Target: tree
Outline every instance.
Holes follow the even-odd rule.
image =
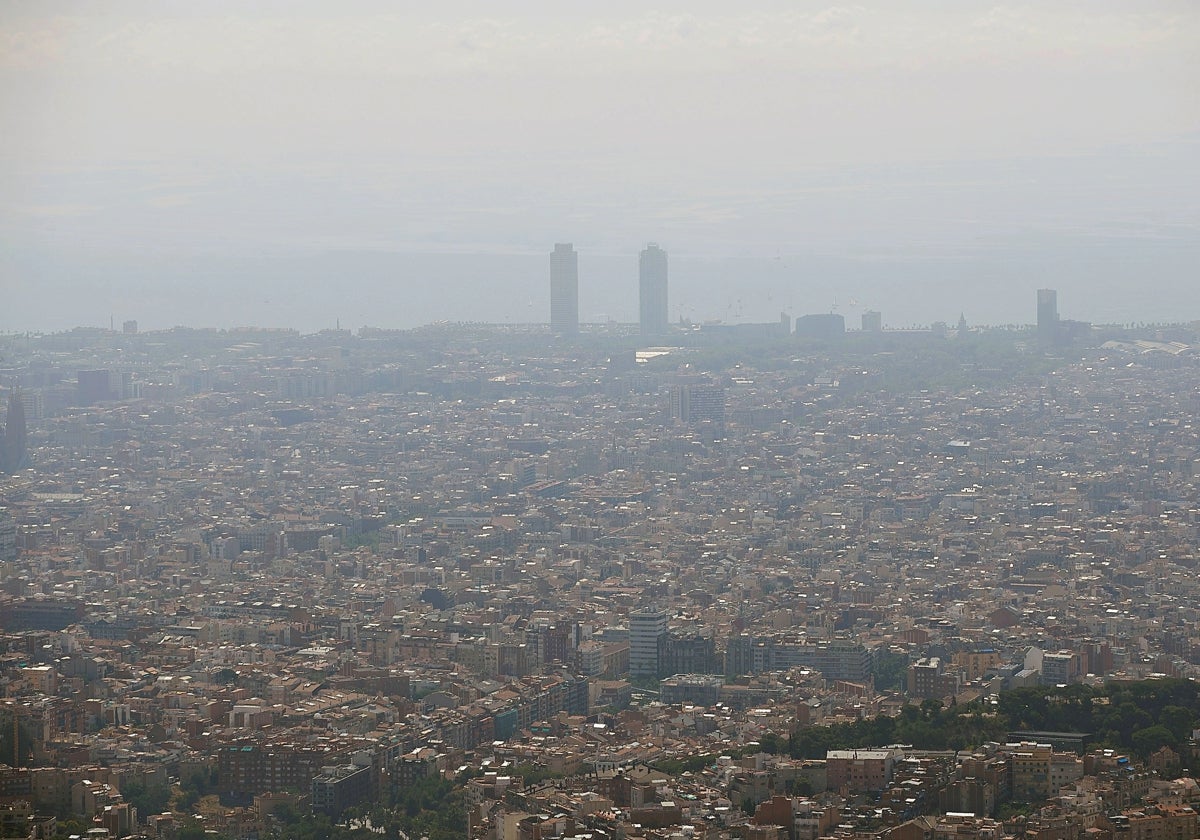
[[[808,777],[800,777],[794,780],[792,789],[796,796],[812,797],[814,791],[811,781]]]
[[[182,787],[177,800],[177,809],[184,811],[191,811],[196,804],[201,799],[201,794],[195,788],[189,787]]]
[[[1145,757],[1174,741],[1174,737],[1170,730],[1160,724],[1133,731],[1131,740],[1134,750],[1140,755]]]
[[[521,777],[526,786],[535,785],[548,779],[562,778],[563,774],[552,771],[545,767],[527,763],[523,763],[515,766],[511,772],[515,775]]]
[[[1153,725],[1153,720],[1147,712],[1131,701],[1127,700],[1116,706],[1105,719],[1106,725],[1110,728],[1115,729],[1120,733],[1122,744],[1131,744],[1132,732]]]
[[[907,654],[882,651],[876,659],[873,668],[873,672],[875,688],[880,691],[904,689],[909,659]]]
[[[168,810],[171,795],[170,790],[165,784],[155,783],[148,785],[141,779],[135,779],[126,783],[121,792],[123,797],[138,811],[139,815],[145,816],[162,813]]]
[[[1180,742],[1189,737],[1194,725],[1195,717],[1189,709],[1176,705],[1167,705],[1159,716],[1160,723],[1170,729],[1175,742]]]
[[[91,826],[87,825],[76,819],[70,819],[57,823],[55,838],[68,838],[74,836],[82,836]]]
[[[778,734],[771,732],[767,732],[759,739],[761,750],[765,753],[774,755],[780,753],[784,747]]]

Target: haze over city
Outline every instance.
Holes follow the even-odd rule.
[[[1157,322],[1200,316],[1200,207],[1199,11],[1190,2],[934,3],[663,3],[651,11],[633,2],[580,11],[549,3],[454,3],[398,13],[390,3],[6,4],[0,59],[0,331],[51,330],[136,318],[145,330],[172,326],[409,327],[433,321],[545,322],[549,316],[546,257],[554,242],[573,242],[580,254],[580,316],[583,321],[636,321],[638,251],[651,240],[672,255],[670,318],[735,323],[820,312],[877,309],[894,328],[966,316],[971,323],[1028,323],[1032,290],[1056,286],[1069,316],[1099,323]]]
[[[1200,829],[1200,8],[1196,0],[793,0],[606,2],[126,0],[0,3],[0,837],[60,840],[1198,840]]]

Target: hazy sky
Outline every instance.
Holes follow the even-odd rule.
[[[137,317],[148,328],[184,323],[324,326],[330,283],[339,289],[344,326],[401,326],[436,318],[547,320],[547,254],[555,241],[572,241],[580,251],[583,317],[634,318],[636,251],[651,239],[672,254],[672,314],[725,319],[827,310],[835,297],[872,296],[891,324],[923,320],[917,306],[962,281],[962,297],[924,320],[950,317],[998,285],[1016,301],[1010,312],[979,311],[975,321],[1032,320],[1031,289],[1056,283],[1076,292],[1074,315],[1098,321],[1200,316],[1200,5],[1191,0],[1110,2],[713,2],[569,4],[556,0],[416,3],[412,2],[0,2],[0,285],[11,304],[0,306],[0,330],[43,329]],[[477,312],[472,281],[505,290]],[[364,299],[383,293],[410,300],[392,311]],[[1122,277],[1142,308],[1123,319]],[[1089,294],[1090,265],[1099,265],[1104,294]],[[374,261],[360,279],[349,266]],[[46,290],[71,296],[51,305]]]

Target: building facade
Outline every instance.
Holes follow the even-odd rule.
[[[667,253],[656,244],[651,243],[641,253],[639,259],[639,320],[641,335],[646,336],[661,336],[667,332],[668,324],[668,262]]]
[[[557,335],[573,335],[578,333],[579,323],[578,284],[578,266],[577,253],[570,243],[557,243],[550,257],[551,330]]]
[[[651,606],[629,613],[629,639],[630,643],[629,672],[632,676],[646,676],[657,678],[667,641],[668,616],[666,611]]]
[[[831,750],[827,752],[826,761],[829,789],[837,791],[844,789],[851,793],[874,792],[881,791],[891,782],[896,761],[902,757],[902,751],[896,748],[861,750]]]
[[[1056,331],[1059,318],[1057,307],[1057,291],[1052,289],[1038,289],[1037,294],[1037,331],[1039,336],[1046,338],[1053,338]]]
[[[673,386],[670,393],[670,414],[672,419],[688,425],[707,421],[722,426],[725,420],[726,395],[724,387],[714,384],[683,384]]]
[[[0,449],[0,473],[12,474],[28,466],[27,437],[25,406],[19,390],[14,390],[10,395],[8,404],[3,439],[3,445]]]

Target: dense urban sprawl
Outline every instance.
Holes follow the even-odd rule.
[[[1049,338],[1029,329],[975,329],[959,326],[798,337],[786,325],[679,326],[651,347],[622,325],[586,326],[566,341],[537,326],[446,325],[410,331],[92,330],[0,337],[0,386],[7,411],[0,484],[0,824],[5,836],[218,837],[378,836],[487,839],[805,840],[809,838],[1195,838],[1197,677],[1200,667],[1197,458],[1200,453],[1200,335],[1195,328],[1077,328]]]

